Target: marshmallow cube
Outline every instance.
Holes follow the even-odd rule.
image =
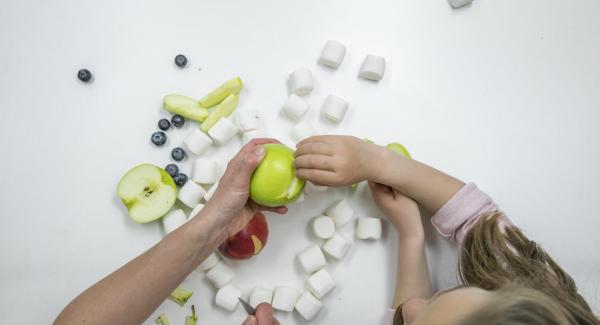
[[[343,99],[335,95],[330,94],[326,99],[322,107],[322,112],[326,118],[333,122],[337,123],[342,122],[350,104]]]
[[[282,106],[281,111],[282,113],[292,120],[299,121],[306,113],[309,109],[309,105],[306,101],[295,94],[291,94],[286,100]]]
[[[288,83],[290,90],[292,94],[301,95],[305,95],[309,94],[313,89],[313,80],[311,71],[307,69],[298,69],[289,74]]]
[[[309,289],[316,297],[320,299],[336,287],[335,283],[333,279],[329,273],[325,269],[321,269],[321,270],[315,273],[309,277],[307,281],[307,285]]]
[[[381,238],[382,228],[381,219],[377,218],[358,218],[356,226],[356,234],[357,238],[362,239],[377,239]]]
[[[474,1],[472,0],[449,0],[450,5],[454,8],[459,8],[470,4]]]
[[[359,75],[362,78],[375,81],[378,81],[382,79],[384,75],[386,64],[385,58],[379,56],[373,55],[367,55],[364,60],[360,68]]]
[[[202,209],[203,209],[205,205],[203,204],[197,204],[196,207],[193,208],[188,217],[188,221],[198,215]]]
[[[188,180],[183,187],[181,187],[178,193],[178,199],[187,206],[191,208],[195,207],[200,201],[206,193],[206,190],[200,185],[194,182],[195,181]]]
[[[250,131],[257,130],[262,128],[263,121],[263,117],[257,109],[253,108],[245,109],[238,110],[236,117],[237,126],[240,132],[245,132]]]
[[[197,155],[201,154],[208,148],[212,145],[213,141],[205,133],[200,130],[195,128],[184,138],[183,142],[186,147],[193,153]]]
[[[208,202],[213,196],[217,189],[218,189],[219,184],[218,182],[214,184],[213,184],[206,194],[205,193],[204,200]]]
[[[348,203],[347,200],[344,199],[331,206],[325,211],[325,215],[326,215],[332,218],[335,224],[336,228],[342,227],[344,225],[352,218],[354,214],[353,210]]]
[[[319,216],[314,218],[311,222],[311,228],[316,237],[323,239],[327,239],[332,237],[335,232],[335,224],[332,218],[325,216]]]
[[[216,162],[212,160],[207,159],[197,158],[194,162],[192,170],[192,174],[191,178],[194,182],[202,184],[212,184],[216,182],[218,171],[218,167]]]
[[[305,184],[305,186],[304,190],[307,195],[311,195],[324,192],[329,188],[326,186],[320,186],[316,185],[309,181],[308,180]]]
[[[237,134],[238,130],[237,128],[228,118],[222,117],[208,132],[209,135],[217,144],[222,145],[226,143]]]
[[[162,218],[162,222],[165,232],[165,234],[168,234],[176,229],[187,221],[187,219],[184,212],[180,209],[175,209],[177,210],[173,210],[167,214]]]
[[[290,135],[291,138],[296,144],[304,139],[317,135],[319,133],[307,122],[302,121],[295,125],[292,129]]]
[[[205,272],[209,270],[215,266],[219,263],[219,258],[217,254],[213,252],[195,269],[198,271]]]
[[[324,256],[319,246],[313,245],[298,254],[298,258],[301,264],[306,271],[306,272],[311,273],[318,270],[322,268],[327,264]]]
[[[301,294],[300,290],[293,287],[287,286],[280,286],[275,288],[272,301],[272,307],[278,310],[290,312],[293,310],[296,303]]]
[[[342,62],[346,52],[346,47],[342,44],[338,42],[333,40],[329,40],[326,44],[322,51],[319,59],[319,63],[326,66],[336,69]]]
[[[273,297],[273,290],[268,288],[262,287],[255,287],[252,292],[249,299],[249,303],[252,307],[256,308],[260,303],[266,303],[271,304]]]
[[[224,286],[232,280],[235,274],[232,268],[228,265],[221,261],[219,261],[205,274],[210,281],[216,288],[220,288]]]
[[[334,235],[323,244],[323,250],[329,255],[337,259],[341,259],[345,256],[352,244],[351,242],[339,234],[335,233]]]
[[[216,305],[225,309],[229,311],[234,311],[237,306],[239,302],[239,298],[243,295],[242,294],[241,290],[236,287],[232,285],[228,285],[223,287],[218,290],[215,297],[215,301]]]
[[[306,320],[309,321],[315,318],[319,313],[323,307],[323,304],[311,294],[308,292],[304,292],[301,296],[296,303],[295,308],[298,313]]]
[[[257,130],[249,131],[243,133],[242,138],[244,144],[248,143],[254,139],[259,138],[264,138],[268,137],[268,135],[266,131],[261,129]]]

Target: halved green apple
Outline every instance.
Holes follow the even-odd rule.
[[[200,105],[198,101],[192,98],[186,96],[175,94],[169,94],[164,97],[163,104],[163,108],[169,112],[183,116],[184,118],[201,122],[207,118],[209,114],[208,110]]]
[[[204,132],[208,132],[219,120],[221,118],[225,118],[229,116],[234,111],[236,107],[239,102],[239,97],[234,94],[229,95],[215,108],[201,125],[200,129]]]
[[[391,143],[387,145],[386,148],[402,155],[408,158],[411,158],[411,156],[409,152],[406,148],[406,147],[399,143]]]
[[[176,200],[176,185],[171,177],[166,171],[159,167],[149,164],[141,164],[131,169],[122,177],[117,186],[117,194],[128,209],[130,217],[137,223],[147,223],[155,220],[166,214],[172,207]]]
[[[227,81],[214,90],[199,101],[200,105],[205,108],[209,108],[216,105],[220,103],[227,97],[230,95],[236,95],[240,92],[243,87],[243,81],[238,77]]]
[[[250,196],[252,200],[259,204],[270,207],[276,207],[291,203],[299,198],[306,182],[296,177],[293,164],[294,158],[294,151],[282,144],[266,144],[264,147],[266,152],[262,161],[252,175],[250,187]]]

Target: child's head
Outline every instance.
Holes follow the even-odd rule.
[[[587,303],[578,293],[573,279],[557,265],[547,253],[536,243],[527,239],[517,227],[509,227],[503,232],[498,226],[498,214],[493,214],[481,218],[466,235],[462,248],[459,266],[459,273],[464,286],[441,292],[429,300],[413,299],[406,302],[402,307],[402,313],[407,324],[458,324],[462,325],[485,324],[600,324],[600,320],[592,313]]]

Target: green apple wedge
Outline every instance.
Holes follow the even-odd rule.
[[[232,114],[239,102],[239,98],[236,94],[231,94],[226,97],[209,115],[206,119],[201,125],[200,128],[203,132],[207,132],[218,122],[220,118],[225,118]]]
[[[169,319],[166,314],[161,314],[155,321],[156,324],[159,325],[170,325],[170,323]]]
[[[195,307],[193,304],[191,307],[192,311],[192,315],[190,315],[186,316],[185,323],[185,325],[195,325],[197,324],[197,320],[198,318],[196,314]]]
[[[174,302],[182,306],[188,301],[193,294],[193,291],[186,290],[178,287],[167,297]]]
[[[222,102],[227,96],[232,95],[236,95],[240,92],[243,87],[243,81],[238,77],[227,81],[214,90],[199,101],[200,105],[205,108],[209,108],[214,106]]]
[[[200,105],[198,101],[192,98],[186,96],[175,94],[170,94],[163,97],[163,108],[171,113],[180,115],[187,119],[194,120],[199,122],[203,122],[207,118],[209,114],[208,110]]]
[[[406,147],[399,143],[391,143],[387,145],[386,148],[397,153],[401,154],[406,157],[409,158],[411,158],[411,154],[409,152],[406,148]]]
[[[293,164],[294,158],[294,151],[282,144],[266,144],[264,147],[266,152],[262,161],[252,175],[250,187],[250,196],[252,200],[259,204],[270,207],[276,207],[291,203],[299,198],[306,182],[296,177]]]
[[[128,210],[130,216],[136,223],[148,223],[160,218],[164,215],[171,209],[175,202],[177,193],[175,184],[172,178],[166,171],[159,167],[149,164],[141,164],[131,169],[122,177],[117,186],[117,194]]]

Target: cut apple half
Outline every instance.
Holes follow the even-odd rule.
[[[201,125],[200,129],[204,132],[208,132],[221,118],[225,118],[229,116],[235,109],[239,101],[239,97],[234,94],[228,96],[210,113],[206,119]]]
[[[243,81],[238,77],[227,81],[214,90],[199,101],[200,105],[205,108],[209,108],[221,103],[224,99],[230,95],[236,95],[240,92],[243,87]]]
[[[201,122],[207,118],[209,114],[207,108],[201,107],[198,101],[192,98],[186,96],[175,94],[169,94],[164,97],[163,102],[163,108],[169,112],[174,114],[178,114],[184,117],[184,118]]]

